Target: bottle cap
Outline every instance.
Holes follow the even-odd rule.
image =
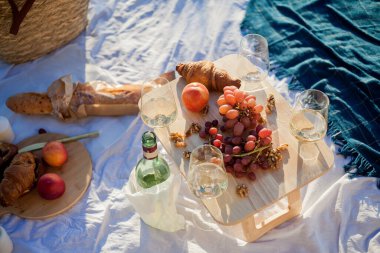
[[[156,136],[154,133],[155,132],[148,131],[144,133],[142,137],[143,155],[146,159],[153,159],[157,157],[158,153],[157,147]]]
[[[154,132],[150,131],[146,131],[142,136],[142,143],[143,147],[149,148],[155,146],[156,146],[156,136]]]

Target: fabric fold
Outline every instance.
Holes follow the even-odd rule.
[[[279,78],[292,77],[288,88],[293,90],[318,89],[326,93],[329,97],[331,104],[329,115],[329,129],[328,133],[336,144],[340,146],[339,154],[351,157],[350,161],[345,167],[345,171],[349,172],[351,176],[371,176],[380,178],[380,71],[379,53],[380,49],[380,19],[378,15],[379,5],[375,1],[363,0],[359,6],[356,2],[349,2],[342,0],[326,3],[322,1],[302,1],[290,0],[285,3],[279,0],[262,0],[258,1],[250,1],[245,17],[241,25],[242,34],[257,33],[268,38],[270,57],[276,64],[276,76]]]

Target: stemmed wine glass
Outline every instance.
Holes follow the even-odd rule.
[[[141,118],[145,124],[152,128],[167,127],[173,122],[174,122],[177,116],[177,109],[174,96],[170,85],[168,80],[162,77],[160,77],[155,79],[144,82],[142,86],[141,93],[140,112]]]
[[[201,198],[214,198],[218,197],[227,189],[228,185],[228,178],[224,166],[222,153],[219,149],[212,145],[206,144],[199,146],[192,151],[190,157],[190,163],[187,178],[190,188],[196,197]]]
[[[250,71],[242,78],[245,83],[245,90],[254,90],[259,88],[260,82],[266,78],[268,74],[269,70],[269,56],[268,43],[265,37],[258,34],[247,34],[241,39],[239,53],[240,57],[246,58],[248,60],[255,66],[255,69],[250,69]]]
[[[189,169],[187,175],[187,179],[189,187],[195,196],[201,199],[209,199],[216,198],[222,195],[226,190],[228,186],[228,177],[224,167],[223,156],[222,152],[219,149],[212,145],[205,144],[200,146],[199,146],[192,151],[190,157]],[[197,224],[195,217],[193,217],[194,224]],[[210,219],[212,217],[205,215]],[[198,223],[198,227],[202,228]]]
[[[321,91],[313,89],[308,89],[297,95],[295,103],[293,107],[290,122],[290,130],[293,136],[295,136],[301,143],[301,150],[302,156],[306,157],[307,152],[311,155],[313,149],[312,145],[306,145],[315,142],[321,139],[326,135],[328,118],[329,99],[327,95]]]

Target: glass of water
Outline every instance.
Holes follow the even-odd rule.
[[[267,77],[269,70],[269,58],[268,43],[266,39],[262,36],[258,34],[246,34],[242,39],[240,43],[239,55],[244,58],[248,60],[256,67],[252,69],[243,77],[243,81],[250,83],[255,82],[260,82]]]
[[[317,141],[321,139],[326,135],[328,118],[329,99],[327,95],[321,91],[313,89],[309,89],[304,91],[298,95],[297,95],[295,103],[293,107],[290,122],[290,128],[291,132],[295,137],[301,141],[306,142],[313,142]]]
[[[141,117],[144,123],[150,127],[154,128],[163,127],[167,127],[173,122],[174,122],[177,116],[177,109],[174,96],[170,85],[168,80],[164,78],[160,77],[153,80],[150,80],[143,83],[141,91],[140,112]]]
[[[190,188],[194,195],[201,199],[210,198],[216,198],[220,196],[224,193],[228,186],[228,179],[227,174],[224,167],[223,158],[222,152],[214,146],[205,144],[198,147],[193,150],[190,156],[190,163],[187,178],[188,183]]]

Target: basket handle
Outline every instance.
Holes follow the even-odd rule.
[[[8,0],[8,2],[11,8],[13,17],[12,24],[10,29],[10,33],[16,35],[17,35],[20,26],[25,17],[31,8],[35,0],[26,0],[25,4],[22,7],[20,11],[19,11],[17,6],[14,1],[15,0]]]

